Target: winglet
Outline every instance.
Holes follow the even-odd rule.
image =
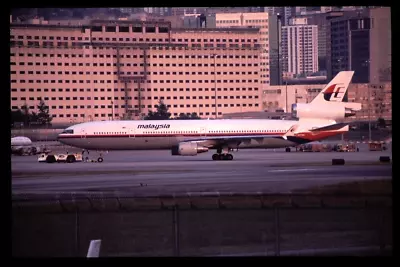
[[[87,258],[95,258],[99,257],[100,250],[101,244],[101,240],[91,240],[90,245],[88,251]]]

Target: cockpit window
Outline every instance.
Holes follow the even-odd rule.
[[[66,129],[61,133],[64,134],[73,134],[74,133],[73,129]]]

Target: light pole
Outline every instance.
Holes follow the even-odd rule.
[[[285,79],[285,100],[286,112],[288,112],[288,98],[287,83],[287,76]],[[282,56],[282,60],[284,60],[284,62],[287,62],[288,58],[289,57],[284,56],[283,58]],[[279,74],[279,82],[281,77]],[[282,80],[283,82],[283,79]]]
[[[212,54],[214,61],[214,85],[215,101],[215,119],[217,119],[217,89],[216,82],[217,84],[216,77],[216,54]]]
[[[368,116],[369,124],[368,122],[369,132],[369,142],[373,141],[372,140],[371,123],[371,100],[370,85],[368,85]],[[366,62],[365,62],[368,68],[369,68],[370,64],[370,60],[366,60]],[[373,80],[375,81],[375,77],[372,78],[374,78]]]
[[[288,104],[287,106],[288,102],[288,97],[287,84],[287,80],[285,80],[285,89],[286,103],[286,113],[288,113]]]
[[[280,71],[280,46],[279,31],[279,27],[280,17],[281,17],[279,13],[277,13],[277,43],[278,47],[277,51],[278,53],[277,57],[278,61],[277,64],[278,62],[278,85],[280,85],[281,78]]]
[[[369,126],[369,140],[371,143],[371,138],[372,140],[371,135],[371,106],[370,101],[371,103],[370,98],[371,98],[370,91],[370,87],[372,86],[368,85],[368,110]]]

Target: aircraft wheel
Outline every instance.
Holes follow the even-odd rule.
[[[97,161],[101,163],[102,161],[103,163],[103,158],[101,157],[99,157]]]
[[[71,155],[69,155],[66,160],[67,163],[72,163],[76,161],[75,156]]]
[[[48,163],[52,163],[56,162],[56,159],[54,155],[48,155],[46,159],[47,164]]]
[[[227,154],[225,159],[228,160],[233,160],[233,155],[231,154]]]
[[[291,151],[290,147],[288,147],[284,150],[287,152],[291,152]]]
[[[220,155],[218,154],[213,154],[212,157],[213,160],[219,160],[220,159]]]

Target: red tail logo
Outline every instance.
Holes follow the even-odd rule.
[[[337,84],[333,84],[327,88],[323,93],[324,95],[324,99],[327,101],[336,100],[334,99],[338,100],[342,97],[338,95],[340,94],[344,94],[345,92],[345,90],[341,90],[346,88],[341,86],[340,86]]]

